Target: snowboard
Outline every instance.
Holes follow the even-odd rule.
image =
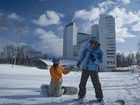
[[[105,102],[99,102],[96,100],[92,100],[88,101],[84,99],[83,100],[75,99],[73,100],[76,101],[78,105],[106,105]],[[113,105],[112,103],[111,105]],[[108,105],[108,104],[107,103],[107,105]]]
[[[110,101],[106,100],[102,102],[98,102],[97,100],[91,100],[83,99],[83,101],[79,101],[79,99],[73,99],[73,101],[72,102],[76,105],[125,105],[125,101],[124,100],[120,100]]]
[[[73,95],[77,94],[78,90],[76,87],[68,86],[62,86],[62,87],[65,91],[64,90],[64,95]],[[48,94],[49,86],[48,84],[42,84],[41,87],[40,87],[42,92]]]
[[[125,101],[123,100],[116,100],[111,102],[111,101],[98,102],[97,100],[89,100],[91,101],[87,102],[87,104],[92,105],[125,105]]]

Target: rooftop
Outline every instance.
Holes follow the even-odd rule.
[[[75,23],[73,22],[72,22],[68,24],[64,27],[68,27],[73,25]]]
[[[90,34],[80,32],[78,32],[78,35],[92,35]]]

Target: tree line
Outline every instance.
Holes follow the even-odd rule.
[[[135,64],[140,65],[140,52],[132,53],[130,52],[129,54],[119,53],[117,53],[117,67],[127,67],[133,65],[137,65]]]
[[[46,54],[41,53],[43,52],[37,51],[32,47],[32,46],[24,44],[21,43],[18,47],[17,44],[8,44],[4,47],[2,52],[0,54],[0,63],[16,64],[21,65],[31,65],[31,61],[35,59],[42,59],[40,58],[45,59],[50,57]],[[137,53],[131,53],[127,54],[121,53],[117,53],[116,58],[117,56],[117,67],[126,67],[130,66],[134,64],[140,65],[140,52],[135,52]]]
[[[18,46],[15,44],[7,44],[3,49],[3,50],[0,54],[0,63],[16,64],[19,65],[31,65],[31,61],[35,59],[43,58],[47,58],[47,55],[42,53],[43,52],[37,51],[34,49],[32,48],[34,47],[25,44],[21,44]]]

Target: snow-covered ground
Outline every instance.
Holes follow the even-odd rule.
[[[40,94],[40,88],[41,84],[49,84],[50,80],[49,71],[47,70],[42,70],[32,67],[18,66],[14,66],[6,64],[1,64],[0,67],[0,105],[76,105],[78,104],[71,100],[77,98],[77,95],[62,95],[64,96],[58,98],[54,97],[47,97]],[[105,101],[108,102],[109,105],[113,105],[113,102],[112,104],[110,103],[118,99],[124,100],[126,104],[124,105],[140,105],[140,79],[137,74],[133,74],[129,72],[121,72],[123,73],[117,72],[103,72],[99,74],[103,90],[104,96]],[[72,86],[78,87],[79,82],[81,73],[79,72],[72,72],[68,75],[64,76],[63,81],[63,85]],[[87,91],[86,100],[91,100],[95,99],[95,95],[93,87],[89,79],[87,86]]]

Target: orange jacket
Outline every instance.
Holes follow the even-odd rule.
[[[59,64],[57,68],[54,68],[52,65],[50,69],[51,80],[55,82],[58,82],[62,80],[62,74],[68,74],[69,72],[70,71],[66,70],[62,67],[63,66]]]

